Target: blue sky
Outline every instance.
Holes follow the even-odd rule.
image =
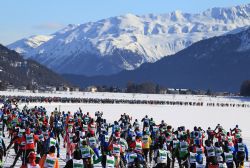
[[[50,34],[60,29],[64,26],[71,23],[76,24],[84,23],[90,21],[94,21],[113,16],[122,15],[128,13],[139,14],[156,13],[154,14],[172,12],[170,11],[179,10],[186,12],[197,13],[209,8],[216,7],[227,7],[237,5],[250,3],[250,0],[39,0],[1,0],[0,19],[0,43],[5,45],[25,37],[38,34]]]

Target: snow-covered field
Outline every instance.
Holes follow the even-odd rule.
[[[194,106],[168,105],[154,105],[132,104],[86,104],[80,103],[76,104],[64,103],[31,103],[27,106],[32,107],[36,105],[45,107],[49,113],[57,107],[61,111],[69,111],[73,112],[77,111],[79,107],[85,112],[89,112],[93,117],[95,111],[103,111],[105,117],[107,121],[112,122],[119,119],[119,116],[124,113],[130,114],[133,118],[141,119],[146,115],[153,118],[158,123],[162,120],[176,128],[179,126],[186,126],[186,128],[192,130],[194,126],[200,126],[206,129],[210,126],[213,128],[219,123],[227,129],[234,128],[237,123],[242,130],[244,139],[246,143],[250,146],[250,131],[249,126],[250,112],[250,108],[236,107],[224,107]],[[209,103],[207,102],[239,103],[250,104],[249,100],[240,98],[232,97],[227,98],[225,97],[214,97],[185,95],[154,95],[132,94],[97,93],[79,93],[78,97],[83,97],[121,99],[160,100],[171,100],[175,101],[180,100]],[[68,94],[70,95],[65,94],[53,94],[53,96],[61,95],[63,97],[76,97],[78,94]],[[8,163],[12,163],[13,158],[9,157],[11,158],[7,160],[6,165],[10,165]],[[52,94],[35,94],[41,96],[47,96]],[[64,149],[62,152],[62,158],[66,157]],[[11,94],[16,95],[20,93],[5,93],[9,95]],[[24,104],[19,104],[20,107],[24,106]],[[63,166],[63,162],[61,159],[61,163]],[[1,92],[0,95],[4,93]]]
[[[28,91],[0,91],[0,95],[11,96],[33,96],[54,97],[58,97],[79,98],[89,98],[110,99],[115,99],[136,100],[155,100],[176,101],[189,101],[204,102],[204,103],[208,102],[213,103],[211,102],[218,103],[245,103],[250,105],[250,99],[239,97],[234,96],[234,97],[217,96],[215,97],[203,95],[190,95],[168,94],[150,94],[128,93],[119,93],[97,92],[58,92],[60,91],[55,92],[39,93],[35,93]]]

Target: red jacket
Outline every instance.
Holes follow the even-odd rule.
[[[28,150],[32,150],[33,149],[34,151],[35,147],[35,143],[39,140],[38,136],[33,134],[33,143],[28,143],[26,139],[26,136],[31,134],[25,134],[25,137],[24,135],[21,139],[20,137],[19,144],[25,144],[24,148],[22,149]]]

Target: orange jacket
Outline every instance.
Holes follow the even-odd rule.
[[[46,159],[47,155],[44,155],[41,159],[39,163],[40,167],[43,168],[47,168],[45,167],[44,166]],[[54,168],[59,168],[59,163],[58,158],[56,158]],[[55,153],[50,153],[49,156],[54,157],[56,156]]]

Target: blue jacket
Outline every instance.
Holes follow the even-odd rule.
[[[234,154],[235,154],[235,150],[234,146],[228,146],[228,149]]]
[[[48,153],[50,145],[50,138],[46,139],[43,143],[43,151],[44,149],[46,153]],[[55,146],[57,150],[57,155],[61,154],[60,153],[60,148],[58,142],[56,142],[56,146]]]
[[[248,149],[246,145],[244,143],[245,153],[245,158],[248,158]],[[238,148],[238,144],[237,143],[234,147],[235,151],[234,149],[234,155],[238,154],[236,153],[239,152]]]
[[[135,134],[134,130],[132,134],[131,129],[128,129],[128,136],[131,137],[136,136],[136,132]]]
[[[108,133],[104,134],[100,134],[100,135],[98,139],[100,142],[101,146],[106,147],[110,146],[109,145],[109,142],[106,142],[105,139],[105,134],[107,137]]]
[[[125,158],[128,164],[129,158],[129,156],[132,154],[136,154],[133,152],[128,152],[125,156]],[[137,154],[137,158],[138,158],[140,162],[144,162],[144,158],[141,154],[135,153]]]
[[[112,134],[114,134],[117,129],[120,129],[120,126],[118,125],[113,124],[112,127]]]

